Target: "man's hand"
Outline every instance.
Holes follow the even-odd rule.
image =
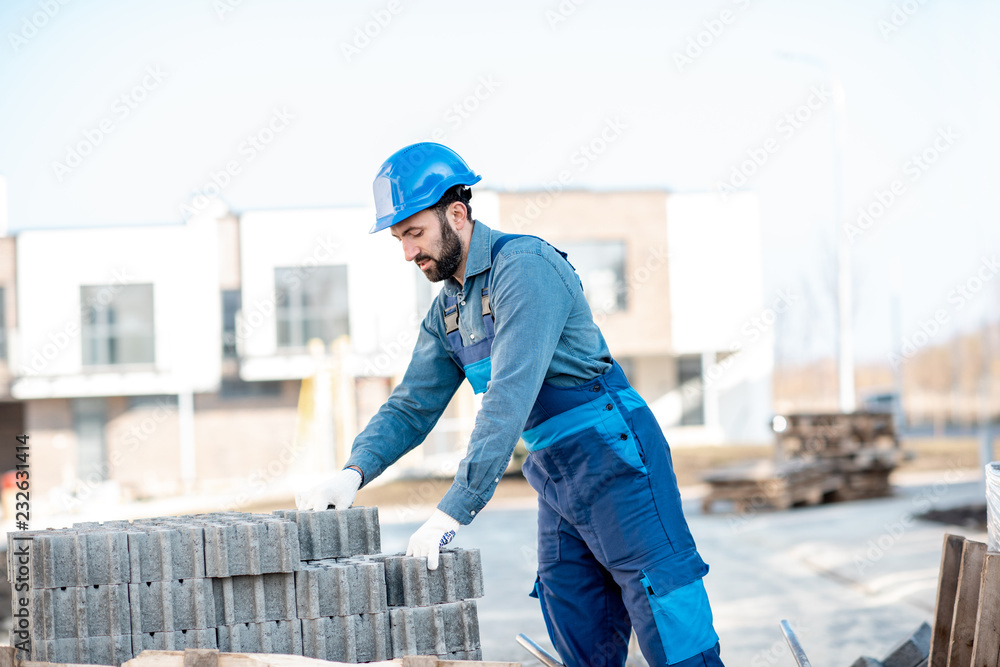
[[[436,570],[439,562],[439,548],[451,542],[460,527],[459,522],[437,508],[434,513],[410,538],[406,553],[407,556],[427,557],[428,570]]]
[[[362,474],[353,467],[340,471],[329,480],[295,495],[297,509],[318,511],[325,510],[329,508],[341,510],[351,507],[362,481]]]

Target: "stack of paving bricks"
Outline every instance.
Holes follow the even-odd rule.
[[[233,512],[78,525],[70,529],[22,532],[9,534],[8,569],[12,583],[17,577],[17,548],[30,536],[29,589],[14,594],[15,632],[21,600],[28,600],[30,654],[19,652],[20,658],[50,662],[118,665],[146,650],[179,650],[187,648],[215,648],[229,652],[287,653],[343,662],[368,662],[406,655],[430,655],[451,659],[481,658],[475,598],[482,596],[482,573],[478,550],[444,549],[438,571],[427,571],[425,559],[381,554],[377,508],[358,508],[341,511],[310,512],[280,511],[266,515]],[[14,646],[23,640],[12,634]]]
[[[852,667],[928,667],[931,637],[931,628],[927,623],[923,623],[912,635],[895,646],[882,661],[864,655],[853,663]]]

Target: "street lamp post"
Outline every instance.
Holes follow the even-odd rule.
[[[845,112],[845,102],[843,88],[838,77],[823,60],[811,55],[790,53],[782,53],[778,56],[785,60],[812,66],[821,70],[830,82],[834,106],[831,130],[834,190],[833,203],[833,217],[837,242],[837,318],[838,401],[841,412],[850,413],[856,409],[852,312],[852,262],[850,240],[841,227],[843,220],[843,150],[846,134],[844,118]]]

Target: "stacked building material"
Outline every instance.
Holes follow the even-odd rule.
[[[931,628],[927,623],[923,623],[911,636],[898,643],[881,661],[871,657],[863,656],[853,663],[852,667],[927,667],[929,660],[931,637]]]
[[[21,658],[60,663],[119,664],[148,649],[216,648],[231,652],[287,653],[343,662],[369,662],[407,654],[478,658],[480,650],[475,598],[482,596],[482,574],[478,551],[445,550],[438,571],[427,571],[425,559],[381,554],[377,508],[353,508],[342,511],[308,512],[280,511],[272,515],[221,513],[78,525],[70,529],[22,532],[9,535],[8,579],[28,584],[14,594],[15,625],[11,644],[21,647]]]
[[[409,655],[435,655],[445,659],[481,659],[480,640],[475,599],[482,596],[482,573],[479,551],[454,550],[441,552],[438,569],[433,571],[427,569],[425,559],[405,556],[375,556],[384,564],[390,617],[393,657]]]

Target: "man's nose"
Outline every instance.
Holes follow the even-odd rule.
[[[403,244],[404,257],[406,261],[411,261],[420,254],[419,248],[414,244],[404,240],[402,246]]]

